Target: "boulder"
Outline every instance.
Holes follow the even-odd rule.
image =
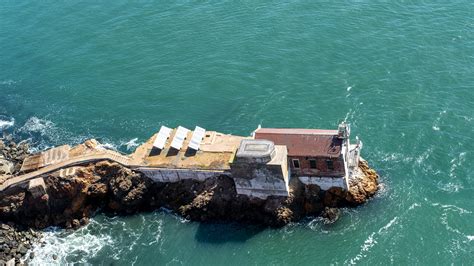
[[[13,173],[14,172],[14,168],[15,164],[10,161],[5,159],[0,159],[0,176],[3,175],[9,175]]]

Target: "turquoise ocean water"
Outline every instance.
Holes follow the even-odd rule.
[[[173,3],[142,1],[90,1],[84,4],[73,1],[1,1],[0,6],[0,127],[20,138],[30,138],[36,151],[62,143],[75,144],[89,138],[96,138],[114,148],[128,153],[164,125],[193,127],[197,125],[226,133],[247,135],[259,124],[268,127],[296,127],[335,128],[339,121],[346,119],[352,124],[352,132],[364,141],[363,155],[381,174],[381,191],[367,204],[355,209],[346,209],[338,223],[327,225],[313,218],[277,230],[232,224],[201,224],[187,221],[163,211],[126,217],[96,216],[88,226],[74,232],[51,229],[46,233],[46,247],[36,247],[34,263],[85,263],[109,265],[276,265],[415,264],[425,265],[474,264],[474,172],[474,4],[468,0],[451,3],[419,3],[404,1],[396,3],[346,2],[339,3],[239,1],[196,2],[180,1]],[[52,254],[58,254],[57,262],[52,259]]]

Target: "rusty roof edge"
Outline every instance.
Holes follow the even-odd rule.
[[[300,135],[327,135],[329,136],[338,135],[338,130],[326,129],[319,129],[297,128],[260,128],[255,131],[256,134],[279,134]]]

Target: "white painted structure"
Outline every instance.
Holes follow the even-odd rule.
[[[157,168],[138,168],[136,170],[141,172],[151,179],[156,182],[177,182],[181,180],[191,179],[201,181],[203,181],[209,178],[224,174],[224,171],[210,170],[179,169]]]
[[[315,177],[301,176],[299,177],[298,177],[301,182],[305,184],[312,184],[317,185],[323,190],[327,190],[331,188],[332,187],[338,187],[342,188],[346,190],[348,189],[346,179],[343,177]]]
[[[181,126],[180,125],[177,129],[173,139],[170,146],[178,150],[180,150],[181,149],[185,139],[186,139],[187,135],[190,130]]]
[[[205,135],[206,130],[203,128],[196,126],[195,128],[189,144],[188,147],[194,150],[199,150],[200,145]]]
[[[161,127],[157,135],[153,144],[153,146],[161,150],[162,149],[163,149],[165,145],[168,138],[169,138],[172,131],[173,130],[165,126],[161,126]]]
[[[304,184],[312,184],[317,185],[323,190],[327,190],[333,187],[338,187],[348,191],[349,187],[349,182],[350,176],[353,172],[353,169],[358,167],[359,160],[360,156],[360,151],[362,147],[362,144],[357,137],[356,140],[357,144],[353,145],[350,144],[350,125],[342,121],[338,128],[338,136],[343,139],[342,145],[341,152],[343,159],[344,165],[345,175],[340,177],[308,176],[299,176],[298,179]]]

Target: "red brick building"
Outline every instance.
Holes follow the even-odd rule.
[[[288,152],[288,164],[290,167],[292,176],[327,177],[341,177],[345,176],[344,154],[344,147],[345,135],[339,130],[305,129],[275,128],[259,128],[254,133],[254,139],[264,139],[272,141],[277,145],[286,145]]]

